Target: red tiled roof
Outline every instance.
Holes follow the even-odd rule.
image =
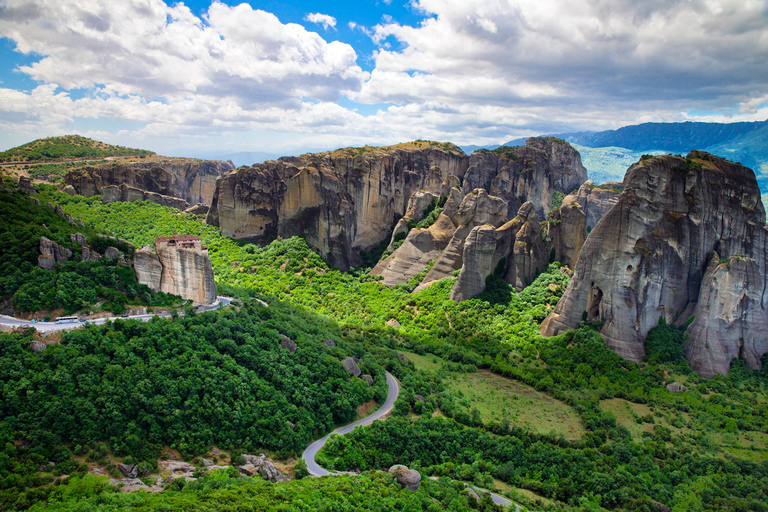
[[[194,235],[178,235],[174,234],[173,236],[169,237],[164,237],[162,236],[155,239],[155,242],[162,241],[200,241],[201,237]]]

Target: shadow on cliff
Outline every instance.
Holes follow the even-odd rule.
[[[482,301],[486,301],[492,304],[499,304],[508,305],[512,298],[512,288],[500,275],[493,273],[486,278],[486,289],[475,297],[476,298]]]

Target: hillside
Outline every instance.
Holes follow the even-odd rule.
[[[119,156],[150,156],[155,152],[144,150],[112,145],[77,135],[62,136],[39,139],[5,151],[0,152],[0,162],[15,162],[36,163],[78,159],[96,159]]]
[[[417,294],[409,293],[419,280],[389,289],[372,276],[342,273],[327,266],[301,239],[277,240],[262,248],[249,244],[236,244],[207,229],[201,232],[209,246],[221,293],[264,298],[291,316],[274,317],[276,329],[285,329],[284,320],[299,324],[330,321],[326,331],[354,352],[355,343],[366,342],[365,352],[389,369],[386,352],[391,346],[420,356],[418,371],[410,364],[399,371],[403,389],[394,414],[400,419],[358,432],[349,440],[328,444],[323,461],[339,469],[378,469],[392,462],[420,465],[422,474],[449,477],[512,490],[519,496],[522,490],[562,502],[562,506],[592,503],[593,507],[637,509],[654,500],[684,509],[695,507],[729,510],[737,502],[744,509],[759,509],[763,497],[756,490],[768,484],[766,405],[766,371],[752,373],[737,361],[729,375],[708,380],[697,377],[684,360],[672,355],[682,341],[682,330],[661,325],[649,335],[647,360],[638,364],[625,361],[604,347],[595,330],[588,325],[549,340],[538,336],[538,325],[561,296],[569,279],[554,264],[520,293],[499,279],[491,279],[484,294],[460,304],[447,300],[454,278],[445,279]],[[195,221],[157,205],[134,203],[100,204],[90,199],[58,197],[65,210],[97,225],[111,225],[117,234],[138,243],[155,234],[145,231],[144,215],[166,230],[193,228]],[[562,430],[540,433],[547,420],[515,412],[538,392],[558,401],[563,416],[577,415],[583,429],[576,440],[564,441]],[[508,412],[496,405],[490,388],[486,400],[466,390],[482,386],[480,368],[516,384],[505,398],[515,404]],[[689,391],[674,395],[666,389],[669,382],[683,382]],[[695,490],[705,484],[713,493],[702,496]],[[712,480],[709,469],[724,475],[723,480]],[[669,468],[678,468],[675,479],[668,478]],[[453,382],[466,382],[464,390]]]

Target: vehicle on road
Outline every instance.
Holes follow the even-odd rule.
[[[55,318],[55,322],[57,324],[70,323],[75,323],[79,321],[78,317],[76,316],[63,316]]]

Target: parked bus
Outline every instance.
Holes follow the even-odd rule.
[[[63,317],[58,317],[54,320],[56,324],[69,323],[74,323],[79,322],[79,318],[76,316],[61,316]]]

